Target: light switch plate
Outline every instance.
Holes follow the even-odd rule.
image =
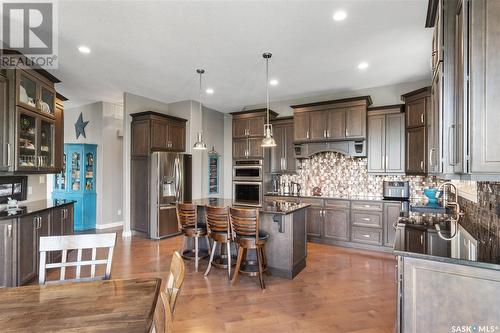
[[[46,176],[43,175],[39,176],[39,182],[40,184],[44,184],[45,182],[45,177]]]
[[[28,186],[28,195],[32,195],[33,194],[32,187],[33,186]]]

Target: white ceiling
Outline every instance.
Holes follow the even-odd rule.
[[[208,107],[225,112],[241,110],[244,106],[265,102],[265,63],[261,55],[265,50],[273,53],[270,65],[271,77],[279,79],[279,85],[271,88],[271,100],[279,100],[336,91],[354,90],[429,78],[429,59],[431,43],[431,31],[424,28],[427,0],[409,1],[352,0],[348,1],[154,1],[59,1],[59,70],[51,71],[63,81],[57,89],[71,101],[65,104],[69,107],[97,101],[121,102],[124,91],[167,102],[198,98],[198,86],[195,68],[206,68],[205,86],[214,88],[215,92],[212,96],[204,95],[204,102]],[[340,8],[348,13],[347,20],[340,22],[334,22],[331,15]],[[89,46],[92,51],[88,56],[78,52],[77,47],[82,44]],[[357,70],[360,61],[367,61],[371,67],[364,71]]]

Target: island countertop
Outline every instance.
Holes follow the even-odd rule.
[[[19,209],[16,211],[11,213],[6,210],[0,212],[0,220],[4,220],[23,217],[24,216],[52,209],[58,207],[68,205],[76,202],[72,200],[39,200],[37,201],[27,202],[23,202],[19,203]]]
[[[262,207],[258,207],[260,213],[267,214],[275,214],[286,215],[291,214],[299,210],[306,208],[310,206],[310,204],[285,202],[278,203],[263,203]],[[203,198],[190,201],[190,202],[199,206],[210,206],[223,207],[246,208],[253,208],[251,207],[238,205],[234,205],[231,199],[219,198]]]

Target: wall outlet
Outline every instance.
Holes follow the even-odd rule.
[[[32,195],[33,194],[33,190],[32,186],[28,186],[28,195]]]
[[[122,215],[122,210],[118,209],[120,210],[117,210],[117,215],[120,216]]]
[[[39,184],[44,184],[45,182],[45,175],[41,175],[40,177],[39,175]]]

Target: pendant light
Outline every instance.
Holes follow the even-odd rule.
[[[197,69],[196,71],[199,75],[199,103],[200,119],[202,129],[203,127],[203,115],[201,97],[202,99],[202,76],[205,72],[205,70],[203,69]],[[208,148],[207,147],[203,140],[203,132],[201,129],[201,131],[197,133],[197,140],[193,146],[193,150],[205,150]]]
[[[264,132],[265,136],[262,142],[261,146],[264,147],[275,147],[276,143],[273,137],[272,125],[270,124],[269,117],[269,60],[272,56],[272,54],[270,53],[265,53],[264,52],[263,57],[266,61],[266,110],[267,122],[264,126]]]

